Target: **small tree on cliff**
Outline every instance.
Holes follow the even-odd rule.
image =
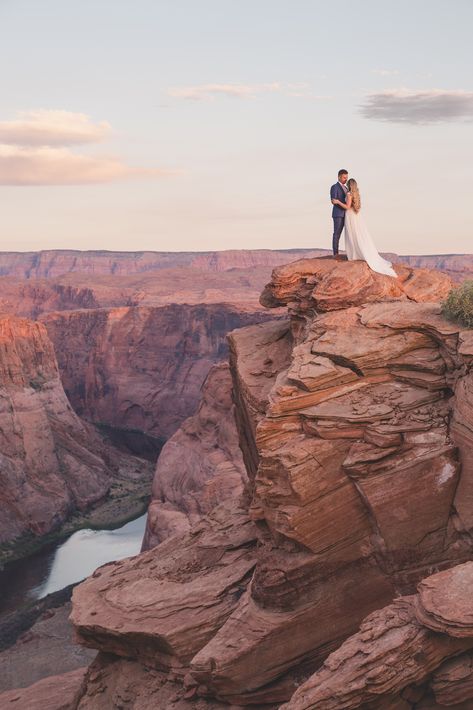
[[[442,303],[442,314],[448,319],[459,323],[469,328],[473,328],[473,280],[467,280],[457,287],[451,290],[447,297]]]

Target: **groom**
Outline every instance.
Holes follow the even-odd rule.
[[[334,224],[332,247],[335,259],[339,260],[343,258],[339,255],[339,240],[344,227],[345,217],[345,210],[341,207],[335,204],[333,200],[339,200],[344,203],[346,202],[346,198],[347,190],[346,183],[348,179],[348,171],[342,168],[338,173],[338,182],[333,185],[330,190],[330,197],[333,205],[332,216]]]

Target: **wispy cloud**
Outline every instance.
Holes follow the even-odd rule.
[[[127,178],[152,178],[175,174],[179,171],[148,168],[136,168],[125,164],[120,158],[105,156],[91,156],[72,152],[68,146],[102,142],[111,132],[111,125],[106,122],[95,123],[85,114],[65,111],[40,109],[42,110],[19,112],[15,120],[0,122],[0,185],[22,186],[75,185],[105,183]]]
[[[315,98],[329,98],[324,96],[318,96],[313,94],[308,83],[304,82],[289,83],[283,82],[271,82],[260,84],[247,84],[213,83],[181,87],[173,87],[168,90],[168,95],[177,98],[196,101],[209,101],[214,100],[219,97],[226,97],[242,99],[250,99],[262,94],[279,93],[294,97]]]
[[[105,183],[132,177],[158,177],[170,174],[169,170],[134,168],[126,165],[119,158],[95,157],[76,154],[66,148],[48,147],[28,147],[0,145],[0,185],[23,186],[70,185]]]
[[[261,93],[276,92],[281,90],[281,85],[277,81],[272,83],[251,85],[243,84],[224,84],[214,83],[183,87],[174,87],[168,90],[168,94],[174,97],[198,101],[214,99],[219,96],[224,96],[236,98],[251,98]]]
[[[395,89],[371,94],[366,97],[364,102],[360,107],[361,113],[365,118],[382,121],[415,124],[425,124],[473,119],[473,92],[461,90],[454,91],[437,89],[413,91],[405,89]]]
[[[68,145],[101,142],[110,132],[112,127],[107,122],[93,123],[88,115],[60,110],[42,110],[19,112],[14,120],[0,122],[0,143],[9,144],[38,146],[43,145]]]

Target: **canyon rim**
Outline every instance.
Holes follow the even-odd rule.
[[[91,665],[60,676],[47,676],[29,688],[12,689],[0,695],[0,708],[48,700],[49,707],[92,708],[305,708],[468,708],[473,696],[468,672],[473,644],[470,591],[473,513],[470,454],[473,436],[471,370],[473,340],[470,331],[444,319],[439,304],[452,287],[451,277],[441,271],[396,264],[398,280],[374,274],[361,262],[337,262],[324,258],[305,258],[277,266],[258,303],[243,308],[244,317],[228,335],[229,352],[221,348],[202,370],[199,399],[186,419],[182,411],[165,432],[168,438],[157,461],[142,554],[106,565],[74,590],[71,620],[79,643],[99,653]],[[71,375],[83,378],[102,343],[99,365],[103,383],[135,365],[111,364],[104,343],[124,341],[110,339],[110,306],[40,314],[39,321],[19,321],[45,338],[62,321],[99,318],[90,329],[95,338],[88,367],[73,365],[84,349],[76,345],[89,327],[79,326],[63,351],[62,375],[66,390],[80,392]],[[143,361],[151,358],[143,325],[143,306],[118,307],[120,329],[123,317],[132,319],[131,335],[144,345]],[[94,409],[81,410],[93,427]],[[152,418],[143,428],[156,434]],[[56,368],[51,375],[63,394]],[[142,402],[145,385],[134,389]],[[31,398],[39,392],[27,380]],[[69,416],[80,422],[69,404]],[[154,323],[146,310],[144,323]],[[75,400],[77,410],[87,400]]]

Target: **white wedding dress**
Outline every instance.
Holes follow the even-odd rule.
[[[390,276],[397,277],[396,273],[392,267],[391,263],[380,256],[375,246],[365,223],[361,215],[361,211],[357,213],[351,208],[346,210],[345,217],[345,247],[348,260],[364,260],[373,271]]]

